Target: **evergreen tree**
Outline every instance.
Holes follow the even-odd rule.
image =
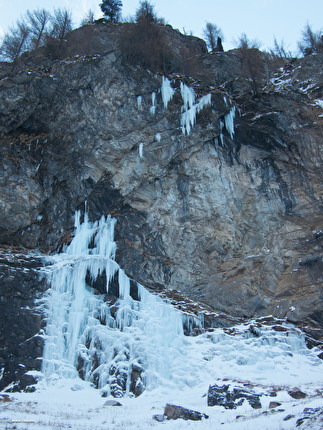
[[[120,17],[120,14],[122,6],[122,1],[120,0],[103,0],[100,6],[101,9],[104,14],[104,16],[108,18],[109,21],[114,22],[118,22]]]

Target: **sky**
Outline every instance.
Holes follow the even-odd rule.
[[[225,50],[232,49],[241,34],[245,32],[249,39],[257,39],[260,43],[263,50],[273,47],[274,36],[279,43],[284,40],[285,47],[292,52],[297,52],[297,42],[301,39],[303,29],[308,22],[314,31],[323,30],[323,0],[317,0],[218,0],[151,0],[159,17],[165,18],[166,22],[178,29],[202,38],[206,22],[212,22],[222,29],[224,36],[223,46]],[[102,16],[99,6],[100,0],[0,0],[0,37],[4,34],[9,26],[14,26],[17,20],[29,9],[45,8],[52,12],[54,8],[67,8],[72,14],[74,25],[78,25],[90,8],[97,18]],[[124,17],[133,16],[139,4],[139,0],[123,0],[123,6],[122,13]]]

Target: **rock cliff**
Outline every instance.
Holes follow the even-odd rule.
[[[174,71],[168,77],[128,63],[121,54],[118,43],[119,26],[97,24],[74,31],[58,54],[41,50],[24,56],[17,65],[1,64],[0,72],[1,207],[0,242],[4,249],[19,247],[21,252],[55,253],[71,240],[74,211],[86,207],[92,221],[108,213],[116,218],[117,261],[129,276],[152,290],[178,290],[187,296],[229,315],[245,318],[270,314],[307,327],[313,336],[320,338],[323,319],[322,274],[323,203],[322,198],[322,53],[290,62],[283,68],[273,68],[265,55],[261,54],[256,93],[250,83],[256,76],[245,74],[239,50],[207,55],[203,42],[167,28],[167,35],[176,47],[177,59],[185,49],[194,50],[193,78]]]

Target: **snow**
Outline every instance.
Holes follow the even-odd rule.
[[[317,105],[323,109],[323,100],[321,99],[316,99],[314,100]]]
[[[160,133],[156,133],[155,137],[157,142],[160,142],[161,140],[161,134]]]
[[[167,107],[169,102],[172,98],[175,92],[173,88],[172,88],[169,80],[163,76],[162,79],[162,83],[161,90],[162,98],[165,110]]]

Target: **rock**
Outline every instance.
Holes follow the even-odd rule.
[[[283,421],[287,421],[295,417],[295,415],[289,414],[283,419]]]
[[[42,258],[27,252],[23,253],[21,249],[14,252],[8,248],[0,249],[0,337],[1,341],[0,356],[0,368],[3,372],[0,381],[0,390],[4,390],[7,386],[11,385],[10,391],[34,391],[33,385],[38,381],[27,372],[34,370],[40,370],[43,342],[41,335],[42,321],[43,316],[39,307],[35,305],[35,301],[41,298],[48,287],[44,279],[40,279],[40,271],[43,267]]]
[[[207,401],[208,406],[222,406],[226,409],[235,409],[243,404],[244,400],[247,400],[250,405],[253,409],[257,409],[262,408],[259,395],[243,389],[239,388],[234,388],[231,390],[229,385],[220,386],[216,385],[209,386]]]
[[[277,402],[270,402],[269,404],[269,408],[271,409],[281,406],[281,403]]]
[[[4,394],[0,394],[0,402],[5,402],[3,403],[10,402],[12,401],[10,397],[9,396],[9,395]]]
[[[167,404],[164,411],[164,416],[169,420],[173,419],[174,420],[178,419],[191,420],[195,421],[202,420],[203,418],[207,419],[209,415],[192,410],[180,406],[169,404]]]
[[[162,414],[154,414],[152,418],[157,421],[159,422],[163,422],[165,420],[165,416]]]
[[[104,404],[103,406],[121,406],[123,405],[119,402],[115,400],[107,400]]]
[[[307,394],[301,391],[302,390],[295,389],[293,390],[288,391],[288,393],[292,398],[297,399],[302,399],[307,397]]]

